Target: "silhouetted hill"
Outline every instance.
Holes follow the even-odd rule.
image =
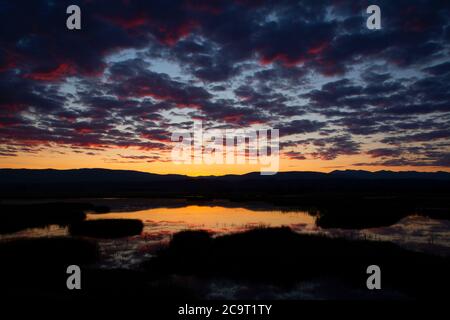
[[[450,172],[402,172],[382,171],[374,172],[349,170],[343,171],[334,171],[330,173],[310,172],[283,172],[270,176],[262,176],[258,171],[242,175],[190,177],[182,175],[163,175],[134,171],[123,170],[93,169],[57,170],[51,169],[40,170],[24,169],[0,169],[0,197],[80,197],[119,196],[117,197],[197,196],[213,198],[239,198],[246,197],[250,198],[270,196],[281,196],[307,194],[376,192],[393,193],[399,192],[408,193],[421,191],[429,193],[438,192],[447,194],[450,189]]]
[[[0,169],[0,184],[11,183],[68,183],[91,182],[133,182],[168,181],[174,181],[187,178],[186,176],[178,175],[162,175],[136,171],[126,170],[121,170],[99,169],[93,168],[95,169],[77,169],[65,170],[45,169],[41,170],[27,169]]]
[[[394,172],[385,170],[373,172],[361,170],[337,170],[330,173],[329,175],[333,176],[333,177],[357,179],[418,179],[441,180],[450,180],[450,173],[441,171],[435,172],[428,172],[406,171]]]
[[[257,172],[253,172],[241,175],[205,176],[195,177],[173,174],[164,175],[128,170],[122,170],[100,169],[92,168],[94,169],[75,169],[67,170],[45,169],[0,169],[0,184],[15,183],[68,183],[91,182],[149,182],[197,180],[235,181],[256,180],[296,180],[339,179],[415,179],[438,180],[450,180],[450,172],[425,172],[407,171],[403,172],[385,171],[372,172],[361,170],[338,170],[328,173],[304,171],[280,172],[275,175],[269,176],[264,176]]]
[[[280,172],[274,175],[269,176],[267,175],[262,175],[258,172],[253,172],[241,175],[231,175],[217,176],[203,177],[199,177],[199,179],[206,179],[206,178],[224,181],[234,181],[259,180],[271,181],[290,180],[310,180],[323,179],[327,178],[330,174],[318,172],[302,171],[293,171],[291,172]]]

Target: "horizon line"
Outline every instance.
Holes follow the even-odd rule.
[[[124,171],[142,173],[163,176],[167,176],[171,175],[191,177],[214,177],[237,176],[243,176],[251,174],[260,174],[260,171],[250,171],[245,173],[239,174],[233,173],[217,175],[194,175],[174,173],[156,173],[152,172],[129,169],[116,169],[96,167],[70,168],[66,169],[50,168],[7,168],[3,167],[5,168],[0,168],[0,170],[17,170],[44,171],[49,170],[56,171],[60,171],[91,170],[118,171]],[[430,171],[402,170],[374,170],[352,169],[334,169],[336,170],[324,171],[314,171],[308,170],[302,171],[298,170],[286,171],[279,171],[276,173],[312,173],[329,174],[335,172],[351,172],[349,171],[357,172],[378,173],[382,172],[397,173],[443,173],[450,174],[450,168],[448,172],[444,170]]]

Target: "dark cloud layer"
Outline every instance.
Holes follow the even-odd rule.
[[[208,127],[245,128],[252,125],[264,125],[279,128],[286,157],[297,160],[308,158],[332,160],[340,156],[361,154],[374,161],[354,165],[417,166],[449,166],[450,76],[450,24],[448,20],[450,8],[444,1],[422,0],[376,1],[382,9],[382,30],[374,31],[365,27],[367,1],[352,2],[348,1],[238,0],[230,1],[184,0],[50,1],[0,0],[0,157],[14,156],[19,152],[37,152],[41,148],[57,145],[79,152],[94,153],[105,149],[134,147],[143,150],[168,151],[171,131],[185,127],[193,119],[203,119]],[[70,31],[65,28],[66,6],[77,3],[82,9],[82,30]],[[156,161],[165,159],[152,156],[140,159],[121,156],[116,161],[129,160]],[[307,145],[311,148],[307,153],[300,149]]]

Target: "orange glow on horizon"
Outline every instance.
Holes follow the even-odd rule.
[[[89,155],[84,153],[77,153],[69,152],[65,149],[56,148],[49,151],[42,151],[38,153],[20,153],[14,157],[0,157],[0,168],[53,169],[61,169],[100,168],[122,170],[133,170],[161,174],[181,174],[191,176],[199,176],[235,174],[242,174],[260,171],[260,165],[240,164],[219,165],[193,164],[189,164],[177,165],[170,161],[166,162],[157,161],[149,162],[136,160],[118,159],[121,161],[112,161],[112,159],[117,160],[118,149],[113,149]],[[424,172],[443,171],[450,172],[449,168],[441,167],[389,166],[354,166],[353,163],[363,163],[371,161],[367,155],[362,154],[350,156],[341,156],[333,160],[310,159],[302,160],[296,160],[280,157],[280,165],[279,172],[294,171],[305,171],[328,172],[345,169],[375,171],[383,170],[402,171],[420,171]],[[126,150],[121,153],[131,152],[133,150]],[[147,154],[146,152],[138,151],[141,154]]]

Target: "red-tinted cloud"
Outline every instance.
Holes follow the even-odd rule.
[[[61,63],[55,68],[49,71],[35,72],[27,74],[23,77],[27,78],[40,81],[52,81],[59,80],[62,78],[76,74],[76,72],[75,68],[67,63]]]

